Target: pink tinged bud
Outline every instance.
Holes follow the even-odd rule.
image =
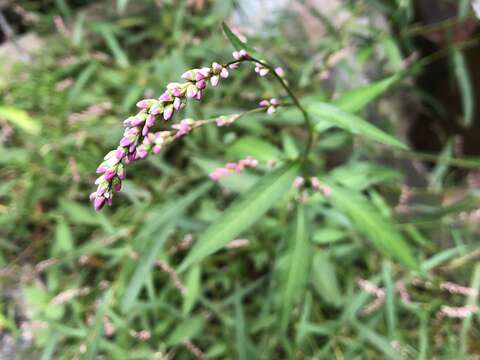
[[[205,80],[199,80],[201,81],[197,81],[196,85],[198,89],[204,89],[206,87],[206,83]]]
[[[223,78],[228,78],[229,74],[228,70],[226,68],[222,68],[221,73],[220,71],[220,76]]]
[[[155,123],[155,116],[150,114],[151,115],[148,115],[146,120],[145,125],[151,128]]]
[[[135,127],[143,123],[146,120],[142,117],[132,117],[130,121],[130,126]]]
[[[321,184],[318,178],[316,177],[312,177],[310,181],[311,181],[311,184],[314,189],[319,190],[321,186]]]
[[[135,144],[131,144],[133,145],[130,145],[128,150],[130,154],[131,153],[134,153],[136,149],[136,145]]]
[[[215,73],[218,73],[222,71],[223,67],[219,63],[215,62],[213,63],[212,64],[212,68]]]
[[[186,94],[187,98],[193,98],[197,95],[198,91],[197,87],[194,85],[192,84],[187,87],[187,89]]]
[[[210,82],[213,87],[216,87],[219,83],[220,77],[217,75],[215,75],[210,78]]]
[[[233,63],[228,66],[228,67],[232,70],[238,69],[239,67],[239,63]]]
[[[278,99],[274,98],[272,98],[271,100],[270,98],[270,102],[273,106],[277,106],[280,105],[280,101]]]
[[[186,80],[193,81],[195,80],[195,72],[196,71],[190,70],[181,75],[182,78]]]
[[[153,148],[154,155],[155,154],[157,154],[161,152],[162,147],[158,145],[155,145]]]
[[[156,115],[160,113],[160,107],[157,105],[153,105],[150,109],[149,111],[151,115]]]
[[[233,58],[237,60],[240,60],[241,56],[239,52],[238,51],[234,51],[232,54]]]
[[[102,164],[98,166],[96,170],[96,173],[105,173],[106,169],[107,170],[105,166]]]
[[[120,142],[120,146],[125,147],[130,145],[131,143],[132,145],[133,139],[130,137],[123,137]]]
[[[293,184],[294,188],[298,189],[302,187],[305,181],[303,177],[298,177],[294,180]]]
[[[120,182],[116,182],[114,185],[114,191],[116,192],[120,192],[122,187],[122,183],[119,181]]]
[[[99,177],[95,180],[94,184],[96,185],[99,185],[105,182],[105,178],[103,175]]]
[[[231,170],[237,170],[237,164],[235,163],[227,163],[225,167],[226,169]]]
[[[263,77],[264,76],[265,76],[269,73],[269,69],[263,67],[263,68],[260,69],[258,73],[259,73],[259,75]]]
[[[172,101],[173,99],[172,95],[167,91],[163,93],[159,98],[160,101],[165,102]]]
[[[216,118],[216,125],[219,127],[225,126],[227,123],[225,119],[221,117],[220,116],[217,120]]]
[[[105,172],[104,176],[106,181],[110,181],[111,179],[115,177],[116,173],[117,172],[113,169],[109,169]]]
[[[198,92],[195,97],[197,101],[198,100],[201,100],[203,96],[203,92],[202,91],[198,91]]]
[[[245,59],[243,58],[248,58],[249,56],[249,55],[246,50],[243,50],[243,49],[239,51],[239,54],[240,58]]]
[[[97,196],[97,192],[92,192],[89,196],[89,200],[93,202]]]
[[[136,103],[136,106],[141,109],[145,109],[149,108],[151,102],[149,100],[143,99],[145,100],[140,100],[140,101]]]
[[[94,208],[97,210],[101,210],[105,204],[105,200],[106,200],[103,196],[101,197],[96,197],[94,201]]]
[[[142,128],[142,136],[148,136],[148,134],[150,131],[150,127],[146,125]],[[130,151],[130,152],[134,152],[132,151],[134,150]]]
[[[199,71],[197,71],[195,75],[195,80],[198,81],[205,79],[205,76]]]
[[[115,151],[115,155],[116,159],[120,161],[121,160],[124,158],[125,154],[126,153],[124,148],[120,147]]]
[[[176,97],[173,103],[173,105],[174,109],[178,111],[179,110],[180,110],[182,106],[182,102],[180,98],[178,97]]]
[[[270,102],[267,100],[262,100],[259,102],[259,106],[263,107],[267,107],[270,106]]]
[[[137,148],[137,152],[136,153],[138,157],[139,158],[143,159],[143,158],[147,157],[148,153],[145,147],[142,145]]]
[[[126,174],[125,167],[122,165],[120,165],[117,170],[117,175],[120,180],[122,180],[126,178]]]
[[[275,70],[275,72],[278,76],[283,77],[284,77],[285,73],[283,69],[284,68],[278,67],[276,67]]]
[[[271,115],[272,114],[276,112],[276,108],[273,106],[269,106],[267,110],[267,114]]]
[[[174,112],[174,108],[173,105],[168,105],[164,110],[163,116],[166,121],[170,120],[172,117]]]

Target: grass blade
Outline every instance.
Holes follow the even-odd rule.
[[[294,305],[302,296],[307,282],[310,263],[310,256],[312,249],[307,226],[307,221],[303,205],[298,205],[296,221],[288,249],[286,268],[285,274],[282,282],[284,286],[282,293],[281,330],[286,331],[288,324]]]
[[[216,252],[244,231],[251,227],[254,223],[280,200],[291,187],[293,181],[297,175],[299,170],[299,163],[290,163],[270,173],[258,181],[249,192],[234,202],[223,214],[217,221],[210,225],[197,242],[179,268],[179,272],[184,271],[190,266],[201,261],[206,257]]]
[[[379,129],[363,119],[345,111],[335,106],[325,103],[317,102],[312,104],[308,107],[308,111],[315,120],[322,122],[322,120],[326,121],[353,134],[359,135],[369,139],[401,149],[408,149],[408,147],[392,136]]]
[[[190,193],[171,206],[171,208],[164,214],[162,227],[159,234],[153,239],[149,245],[145,247],[138,262],[138,265],[130,281],[124,296],[122,300],[121,307],[124,313],[128,312],[133,306],[140,291],[149,275],[149,274],[160,251],[176,221],[180,216],[195,200],[206,192],[206,190],[210,188],[210,184],[206,183]]]
[[[331,184],[328,185],[333,189],[330,198],[335,208],[339,210],[349,217],[356,229],[365,235],[373,244],[382,253],[399,261],[411,269],[418,269],[418,265],[408,245],[390,220],[382,215],[375,207],[373,207],[365,197],[359,193]]]
[[[334,105],[347,112],[352,113],[358,112],[385,92],[402,77],[398,75],[395,75],[370,84],[356,88],[344,94],[332,102]]]
[[[475,110],[474,91],[472,84],[470,75],[466,61],[462,52],[456,48],[452,48],[452,55],[454,70],[455,75],[457,80],[461,95],[462,100],[463,114],[463,125],[468,127],[472,124]]]

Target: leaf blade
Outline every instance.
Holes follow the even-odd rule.
[[[209,226],[196,243],[186,258],[179,267],[178,272],[182,272],[195,263],[197,263],[220,249],[238,235],[251,226],[264,214],[272,207],[291,186],[298,172],[299,167],[299,163],[290,163],[274,171],[261,179],[243,196],[235,201],[223,214],[218,220]]]
[[[408,149],[408,147],[392,136],[386,133],[368,122],[357,116],[347,112],[335,106],[326,103],[316,102],[308,107],[309,114],[321,124],[323,119],[336,126],[353,134],[362,136],[369,139],[401,149]]]

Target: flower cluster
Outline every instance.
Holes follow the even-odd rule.
[[[312,189],[321,193],[326,197],[328,197],[331,195],[332,189],[329,187],[321,183],[319,179],[316,177],[311,177],[310,180],[310,184]],[[293,185],[294,188],[298,189],[302,188],[305,184],[305,178],[299,176],[299,177],[295,178]]]
[[[259,104],[259,106],[267,109],[267,113],[270,114],[272,114],[276,112],[276,108],[280,105],[280,101],[279,100],[275,98],[271,98],[270,100],[265,99],[260,101]]]
[[[214,62],[211,67],[189,70],[181,76],[187,82],[181,83],[171,83],[167,85],[166,89],[158,99],[145,99],[140,101],[135,105],[141,110],[134,116],[130,117],[124,121],[125,131],[117,149],[110,152],[105,156],[104,160],[97,169],[97,173],[100,174],[95,183],[98,187],[96,191],[89,196],[97,210],[102,208],[106,204],[111,204],[114,192],[120,192],[122,181],[125,177],[125,165],[133,161],[145,158],[150,152],[158,153],[165,144],[189,132],[193,128],[194,120],[186,119],[171,127],[177,132],[164,131],[156,132],[152,131],[156,123],[157,118],[161,117],[166,121],[171,120],[174,114],[184,107],[188,99],[201,99],[209,82],[214,87],[219,84],[220,80],[229,77],[229,69],[236,69],[240,62],[249,58],[248,53],[243,50],[233,53],[236,62],[224,65]]]
[[[239,161],[238,163],[232,162],[226,164],[225,167],[219,168],[208,175],[213,181],[217,182],[223,177],[227,176],[234,172],[239,173],[243,171],[244,169],[249,167],[254,168],[258,166],[258,161],[250,156],[246,158]]]

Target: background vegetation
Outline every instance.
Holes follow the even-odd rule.
[[[422,1],[396,0],[331,1],[276,1],[220,1],[127,1],[20,0],[0,5],[13,34],[2,28],[4,44],[14,47],[3,52],[0,80],[0,359],[288,359],[474,359],[480,357],[478,293],[480,285],[478,187],[480,183],[477,104],[478,40],[477,21],[468,1],[455,2],[453,15],[432,19],[422,15]],[[267,60],[284,68],[291,87],[311,112],[317,134],[306,173],[319,178],[334,189],[330,197],[309,190],[289,188],[276,206],[229,245],[179,274],[175,270],[210,223],[214,224],[238,195],[255,200],[255,182],[271,173],[266,164],[295,158],[301,151],[307,135],[298,112],[287,108],[272,115],[254,114],[225,129],[207,125],[178,142],[160,155],[130,166],[124,188],[112,208],[96,213],[88,202],[99,161],[121,138],[123,119],[129,116],[140,98],[158,95],[168,82],[175,81],[187,69],[230,59],[233,48],[220,29],[223,20],[245,35]],[[185,117],[204,119],[254,108],[260,98],[278,97],[282,89],[273,81],[258,77],[246,66],[200,102],[185,108]],[[261,161],[259,169],[231,176],[214,185],[207,176],[214,168],[250,155]],[[372,141],[381,140],[366,120],[409,146],[407,150]],[[240,226],[233,219],[226,227]]]

